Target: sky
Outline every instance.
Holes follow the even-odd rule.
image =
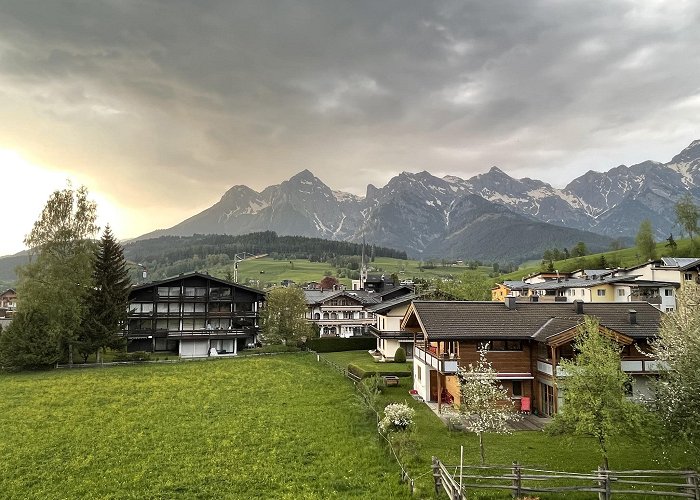
[[[402,171],[471,177],[495,165],[514,177],[534,177],[560,187],[589,170],[601,171],[650,159],[666,162],[700,135],[697,118],[700,114],[700,1],[587,1],[263,0],[89,0],[0,0],[0,196],[6,214],[0,234],[0,255],[17,252],[51,192],[71,183],[87,186],[98,207],[101,226],[109,222],[120,239],[175,224],[216,202],[229,187],[241,183],[260,191],[307,168],[332,188],[364,195],[368,182],[380,186]]]

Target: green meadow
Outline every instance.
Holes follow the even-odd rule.
[[[42,498],[354,498],[385,499],[410,497],[407,485],[399,482],[399,468],[376,433],[376,420],[354,404],[354,384],[311,355],[301,353],[231,359],[0,375],[0,497],[9,499]],[[382,402],[406,401],[417,410],[415,444],[401,456],[416,483],[416,498],[434,498],[429,458],[434,455],[451,465],[458,464],[460,444],[465,446],[465,463],[478,464],[478,445],[474,435],[449,431],[427,406],[409,398],[410,379],[402,378],[400,387],[386,389]],[[542,432],[517,432],[510,435],[486,435],[486,455],[488,463],[509,464],[513,461],[559,470],[590,472],[600,463],[593,440],[549,436]],[[663,456],[654,444],[624,439],[613,442],[610,464],[617,469],[684,467],[683,456]],[[492,498],[504,498],[508,492],[497,492]]]

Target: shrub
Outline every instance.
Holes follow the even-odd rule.
[[[410,407],[405,403],[391,403],[384,408],[384,416],[379,423],[379,430],[385,434],[392,432],[400,432],[410,430],[414,424],[415,410]]]
[[[320,353],[331,352],[336,352],[358,350],[367,350],[376,348],[376,338],[372,336],[367,337],[353,337],[349,338],[331,337],[307,339],[304,345],[306,348]]]
[[[380,397],[384,388],[381,377],[375,375],[375,376],[362,380],[357,386],[357,393],[355,396],[357,405],[372,415],[378,413]]]
[[[406,352],[404,348],[400,347],[396,350],[394,357],[394,362],[399,363],[405,363],[406,361]]]
[[[370,370],[366,370],[356,365],[351,363],[347,368],[349,372],[353,374],[362,379],[369,377],[385,375],[392,375],[400,377],[412,377],[412,371],[396,370],[389,372],[384,371],[380,372]]]
[[[136,351],[131,353],[125,352],[116,352],[113,356],[113,361],[116,362],[145,361],[151,361],[151,353],[143,351]]]

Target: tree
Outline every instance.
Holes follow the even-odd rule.
[[[641,257],[645,260],[652,260],[656,258],[656,243],[653,236],[653,231],[650,219],[646,219],[641,222],[635,241],[637,249]]]
[[[571,251],[571,256],[576,257],[582,257],[586,255],[587,253],[587,249],[585,244],[583,241],[579,241],[573,248]]]
[[[564,389],[564,405],[554,418],[551,431],[560,431],[578,435],[591,436],[596,439],[605,469],[609,469],[608,451],[610,438],[627,433],[633,434],[641,428],[643,408],[626,397],[625,388],[630,382],[630,377],[621,370],[620,347],[613,341],[605,337],[600,331],[598,320],[587,316],[579,327],[574,346],[577,355],[573,361],[563,360],[561,365],[566,375],[563,385]]]
[[[700,313],[700,287],[692,282],[686,282],[676,296],[677,306],[675,311],[663,317],[657,340],[652,343],[653,354],[659,362],[660,377],[655,386],[655,408],[663,425],[665,442],[673,442],[687,447],[688,456],[700,457],[700,400],[697,396],[700,392]]]
[[[497,373],[487,359],[488,346],[484,346],[479,352],[479,360],[476,365],[469,364],[468,368],[460,367],[458,378],[460,383],[460,403],[457,407],[457,413],[451,413],[450,416],[453,420],[457,420],[466,430],[477,434],[479,441],[480,458],[482,466],[485,462],[485,456],[483,434],[487,432],[498,433],[510,433],[508,423],[519,418],[506,391],[497,379]]]
[[[675,210],[676,220],[680,227],[687,233],[693,247],[695,248],[695,243],[694,236],[700,232],[698,228],[698,219],[700,215],[698,208],[694,203],[690,194],[686,194],[675,205]]]
[[[24,335],[24,342],[30,338],[47,345],[37,350],[47,355],[44,365],[56,362],[54,354],[57,350],[62,356],[67,353],[68,361],[72,363],[73,346],[78,338],[85,315],[86,298],[92,288],[92,267],[94,243],[92,239],[98,229],[96,225],[96,205],[88,199],[86,187],[75,190],[70,186],[51,195],[42,212],[24,241],[30,251],[30,262],[18,270],[19,282],[17,289],[18,297],[18,315],[24,315],[25,321],[20,322],[13,334],[17,341]],[[11,350],[3,354],[5,360],[10,353],[19,354]],[[15,366],[22,366],[21,359],[17,358]],[[38,328],[40,324],[42,336],[37,336]]]
[[[98,358],[105,347],[118,348],[123,345],[122,338],[117,334],[126,320],[129,291],[131,287],[131,281],[128,274],[126,260],[121,246],[114,237],[109,226],[107,226],[95,252],[93,279],[93,287],[89,296],[89,300],[80,338],[79,350],[84,357],[94,352],[98,353]]]
[[[47,341],[47,329],[50,322],[45,312],[39,309],[32,309],[23,307],[18,309],[12,322],[0,335],[0,366],[11,367],[18,369],[36,369],[47,368],[59,361],[60,357],[59,345],[53,341]]]
[[[265,306],[261,313],[261,319],[262,335],[267,343],[291,345],[300,341],[305,337],[313,336],[313,327],[305,318],[308,309],[303,291],[296,287],[281,287],[272,289],[268,292]]]
[[[666,241],[667,241],[666,247],[670,249],[671,256],[675,256],[676,255],[677,247],[677,243],[673,237],[672,232],[669,237]]]
[[[320,285],[322,289],[326,289],[330,290],[333,289],[338,286],[339,282],[337,278],[334,277],[329,275],[330,276],[326,276],[320,281]]]

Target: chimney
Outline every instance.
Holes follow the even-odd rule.
[[[516,297],[512,295],[507,295],[504,300],[506,308],[509,310],[515,310],[516,308]]]
[[[627,312],[629,312],[629,322],[632,326],[633,325],[637,324],[637,311],[633,309],[631,309]]]
[[[584,306],[584,302],[581,300],[576,300],[574,301],[575,309],[575,313],[578,314],[583,314]]]

